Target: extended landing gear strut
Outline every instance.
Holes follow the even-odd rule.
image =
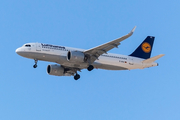
[[[87,69],[88,71],[92,71],[94,68],[94,66],[90,65],[89,66]]]
[[[74,77],[75,80],[78,80],[80,77],[80,75],[76,73],[76,75]]]
[[[35,68],[37,68],[37,64],[38,60],[36,59],[34,59],[35,63],[33,66]]]

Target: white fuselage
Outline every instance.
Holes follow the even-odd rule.
[[[53,62],[60,64],[60,65],[72,68],[86,69],[87,68],[89,64],[87,62],[79,63],[75,62],[71,62],[67,60],[67,55],[68,51],[82,51],[80,52],[86,51],[82,49],[72,48],[68,47],[51,45],[47,44],[37,43],[28,43],[17,49],[16,48],[16,53],[17,53],[22,56],[28,58],[38,60]],[[145,59],[129,56],[117,54],[107,53],[108,54],[104,54],[98,57],[98,59],[93,62],[95,63],[91,64],[96,68],[104,69],[109,70],[126,70],[137,69],[141,69],[154,66],[157,66],[157,63],[154,62],[150,63],[149,64],[141,62],[145,60]]]

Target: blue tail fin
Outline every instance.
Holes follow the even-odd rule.
[[[132,56],[141,58],[146,59],[150,58],[152,50],[155,37],[149,36],[147,36],[147,37],[139,46],[133,53],[128,56]]]

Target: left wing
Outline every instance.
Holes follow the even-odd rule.
[[[90,49],[83,52],[87,55],[88,59],[87,59],[90,65],[92,63],[97,59],[98,59],[99,56],[103,54],[108,52],[110,50],[116,47],[117,49],[119,44],[120,46],[120,42],[126,39],[132,35],[136,28],[136,25],[132,30],[131,32],[124,36],[117,39],[101,45]]]

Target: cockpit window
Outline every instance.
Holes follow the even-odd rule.
[[[31,47],[31,45],[27,44],[26,43],[25,47]]]

